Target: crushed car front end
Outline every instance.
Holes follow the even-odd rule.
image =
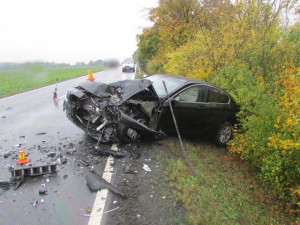
[[[159,139],[165,137],[164,133],[160,131],[156,131],[158,113],[157,112],[160,102],[150,82],[146,80],[126,80],[109,84],[87,81],[69,91],[66,96],[64,103],[64,109],[69,120],[73,122],[77,126],[83,130],[89,135],[103,143],[112,142],[125,143],[144,137],[153,137]]]

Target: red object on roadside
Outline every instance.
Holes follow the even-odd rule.
[[[53,99],[55,102],[57,99],[57,88],[55,88]]]
[[[58,77],[56,80],[55,88],[53,98],[54,101],[58,100],[57,99],[57,87]]]

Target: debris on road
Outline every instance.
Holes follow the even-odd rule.
[[[89,213],[93,212],[92,211],[92,210],[89,206],[87,209],[86,207],[86,212]]]
[[[39,136],[40,135],[45,135],[47,133],[43,132],[39,132],[41,133],[38,133],[34,134]]]
[[[37,207],[38,201],[35,200],[32,204],[34,208]]]
[[[126,195],[120,191],[115,188],[114,186],[98,175],[93,173],[88,173],[90,174],[86,175],[87,184],[91,191],[97,191],[101,189],[107,189],[111,191],[116,194],[120,195],[121,197],[126,198]]]
[[[134,187],[138,187],[141,183],[143,179],[144,178],[140,178],[139,180],[135,182]]]
[[[11,171],[14,169],[14,166],[10,165],[12,164],[7,164],[8,170]]]
[[[58,164],[54,163],[56,164],[48,164],[40,166],[33,166],[20,168],[16,169],[12,169],[10,172],[12,177],[30,176],[35,176],[47,174],[57,172],[57,166]]]
[[[72,155],[76,152],[76,149],[69,149],[65,152],[67,153],[65,154]]]
[[[117,158],[120,158],[125,156],[125,154],[123,152],[111,150],[105,149],[107,150],[99,150],[95,149],[94,152],[98,155],[108,156],[111,155]]]
[[[59,157],[58,160],[59,164],[63,164],[67,163],[67,158],[63,156],[61,157]]]
[[[11,151],[10,151],[3,153],[4,160],[5,159],[12,155],[13,152]]]
[[[123,171],[123,173],[131,174],[135,174],[135,172],[130,169],[131,165],[127,165]]]
[[[8,181],[0,180],[0,188],[6,190],[8,190],[10,187],[10,182]]]
[[[39,195],[47,195],[47,190],[45,189],[40,189],[39,191]]]
[[[79,161],[82,165],[87,166],[91,165],[87,162],[81,159]]]
[[[13,189],[13,190],[17,190],[24,181],[24,177],[15,177],[17,178],[13,178],[12,181],[15,185]]]
[[[112,212],[120,208],[118,207],[115,208],[108,211],[104,212],[105,214],[108,213]]]
[[[56,152],[51,152],[46,156],[53,158],[56,156]]]
[[[130,150],[130,154],[133,159],[137,159],[140,158],[141,155],[140,154],[138,150],[138,148],[139,147],[135,146]]]
[[[143,169],[147,172],[151,172],[151,171],[150,167],[146,164],[143,164]]]
[[[45,178],[46,180],[51,177],[53,177],[53,174],[46,174],[42,176],[44,180]]]

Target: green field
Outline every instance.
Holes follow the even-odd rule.
[[[59,82],[73,78],[82,76],[87,74],[88,70],[90,69],[94,72],[102,71],[105,68],[102,66],[78,66],[58,68],[47,68],[37,65],[30,65],[32,66],[23,67],[17,70],[0,70],[0,97],[2,97],[33,89],[36,88],[55,83],[57,77]]]

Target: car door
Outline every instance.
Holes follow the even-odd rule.
[[[230,110],[229,103],[230,99],[228,95],[223,91],[218,88],[211,86],[208,88],[207,105],[207,121],[210,127],[213,128],[217,128],[226,121],[229,116],[230,118]]]
[[[180,102],[174,106],[174,112],[177,117],[179,122],[184,129],[188,130],[190,129],[201,128],[206,125],[207,109],[206,97],[207,95],[207,87],[203,85],[194,85],[188,88],[187,88],[176,95],[175,97],[180,96]]]
[[[180,97],[180,101],[178,103],[174,104],[173,109],[179,129],[182,130],[189,131],[200,128],[205,126],[206,116],[206,111],[207,105],[206,100],[208,87],[204,85],[192,85],[180,91],[172,96],[172,98]],[[171,127],[171,130],[174,129],[174,123],[172,120],[172,116],[170,112],[168,104],[164,104],[160,121],[160,125]]]

